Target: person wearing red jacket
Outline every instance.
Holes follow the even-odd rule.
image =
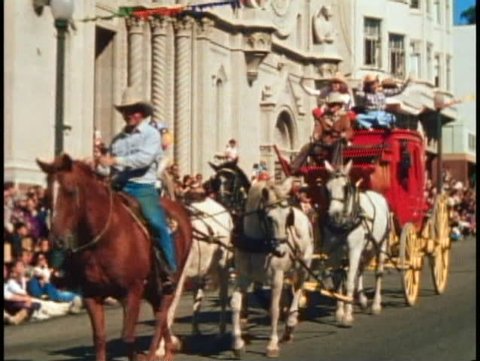
[[[338,93],[331,93],[327,99],[325,108],[315,108],[312,112],[315,121],[313,133],[311,141],[303,146],[294,160],[291,165],[291,170],[293,174],[297,173],[306,160],[309,155],[315,155],[327,160],[336,164],[341,161],[342,152],[343,146],[349,142],[353,136],[353,129],[352,124],[356,118],[355,112],[345,110],[344,105],[344,98]]]

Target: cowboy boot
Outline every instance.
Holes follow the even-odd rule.
[[[176,287],[174,279],[174,273],[171,269],[166,261],[164,255],[163,257],[163,252],[157,249],[154,250],[156,267],[155,268],[156,272],[156,276],[155,278],[157,282],[158,289],[161,289],[162,294],[173,294]]]

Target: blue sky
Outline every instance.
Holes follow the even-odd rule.
[[[454,0],[454,24],[463,24],[464,20],[460,18],[460,15],[463,11],[476,3],[476,0]]]

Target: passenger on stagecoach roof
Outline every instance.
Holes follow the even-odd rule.
[[[339,93],[331,93],[326,100],[326,108],[319,107],[313,110],[312,113],[315,121],[312,140],[304,145],[300,150],[298,154],[291,164],[291,169],[294,174],[298,172],[310,155],[320,156],[322,154],[326,154],[327,159],[335,164],[340,161],[342,153],[343,146],[349,142],[353,137],[353,130],[352,123],[355,119],[356,115],[351,111],[346,111],[344,107],[344,97]]]
[[[363,83],[363,90],[356,93],[356,102],[357,106],[353,109],[358,113],[357,119],[357,123],[361,128],[370,129],[373,127],[387,128],[391,128],[394,126],[396,119],[394,115],[386,111],[387,103],[386,98],[393,96],[398,95],[404,91],[412,80],[409,77],[403,84],[398,87],[393,79],[384,80],[381,84],[377,75],[369,74],[365,76]]]
[[[353,105],[353,95],[350,88],[349,88],[346,80],[342,73],[337,72],[333,77],[329,78],[326,86],[319,90],[309,87],[304,84],[305,80],[304,78],[301,79],[300,84],[307,93],[318,97],[318,105],[321,109],[326,106],[328,97],[331,93],[340,93],[343,99],[343,106],[345,110],[349,110]]]

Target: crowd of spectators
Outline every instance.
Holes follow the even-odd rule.
[[[465,237],[476,234],[476,189],[473,184],[466,184],[453,178],[448,168],[444,171],[442,180],[443,189],[447,196],[447,201],[449,213],[450,227],[451,231],[450,236],[453,241],[463,240]],[[431,179],[427,179],[425,192],[429,207],[433,207],[438,191],[436,186],[432,183]]]
[[[17,324],[29,319],[40,320],[67,313],[78,313],[83,306],[81,296],[72,290],[60,289],[53,285],[50,280],[55,271],[52,265],[56,265],[55,254],[51,249],[51,243],[49,239],[48,218],[45,189],[39,186],[34,186],[21,193],[12,182],[4,182],[4,323]],[[476,234],[476,189],[469,184],[465,184],[452,178],[447,169],[444,173],[443,186],[448,198],[449,213],[452,241],[458,241],[467,236]],[[203,174],[181,175],[178,164],[174,163],[167,168],[175,198],[181,201],[207,196],[209,190],[204,188]],[[314,222],[316,214],[306,189],[298,181],[294,185],[295,205],[305,211]],[[254,165],[250,177],[251,181],[271,178],[264,161]],[[427,179],[425,193],[428,205],[433,206],[438,192],[431,179]]]
[[[11,324],[18,324],[29,319],[40,320],[69,313],[78,313],[83,306],[81,296],[71,290],[59,289],[51,283],[51,277],[55,271],[51,266],[54,254],[51,250],[51,243],[49,239],[48,216],[44,187],[36,186],[30,187],[24,192],[20,192],[12,182],[4,182],[4,323]]]

